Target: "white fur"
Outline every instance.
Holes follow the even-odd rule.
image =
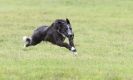
[[[24,45],[24,49],[28,43],[26,40],[29,38],[31,41],[31,38],[27,36],[25,36],[23,37]]]
[[[67,37],[63,34],[62,35],[63,37]]]
[[[26,39],[29,37],[25,36],[23,38],[24,43],[25,41],[26,43]]]
[[[68,32],[69,35],[72,35],[72,33],[70,29],[70,25],[67,25],[68,29],[69,29]]]
[[[71,47],[71,51],[77,50],[73,47]],[[75,55],[79,54],[77,52],[73,52],[74,56]]]
[[[24,45],[24,49],[26,46],[26,39],[29,37],[25,36],[23,38]]]
[[[75,50],[75,48],[73,47],[71,47],[71,51]]]

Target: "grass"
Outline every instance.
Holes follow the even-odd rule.
[[[75,0],[77,1],[71,0],[0,0],[0,60],[0,80],[133,80],[133,67],[132,63],[133,59],[133,35],[132,37],[133,31],[133,22],[132,24],[133,18],[132,12],[133,6],[133,0]],[[60,18],[66,19],[66,17],[70,19],[73,29],[75,33],[75,41],[76,47],[78,51],[79,56],[73,56],[70,51],[64,48],[61,48],[52,44],[43,42],[36,46],[27,48],[23,48],[22,37],[26,35],[31,35],[34,29],[38,26],[44,24],[50,25],[55,19]]]

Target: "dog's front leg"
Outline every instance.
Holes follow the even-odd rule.
[[[75,45],[71,46],[70,44],[61,42],[56,42],[56,46],[57,45],[61,47],[64,47],[68,49],[73,52],[77,52],[76,51],[76,50],[74,46]],[[71,43],[73,44],[73,42]],[[76,54],[77,53],[75,53],[75,54]]]
[[[74,36],[73,36],[69,37],[68,41],[69,39],[69,44],[71,47],[71,51],[73,52],[77,52],[77,51],[75,47],[74,42],[73,40]]]
[[[65,43],[58,42],[55,44],[61,47],[64,47],[70,50],[71,50],[71,46],[69,44]]]

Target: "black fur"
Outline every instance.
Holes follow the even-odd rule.
[[[26,45],[25,43],[25,47],[32,46],[36,45],[42,41],[47,41],[52,43],[61,47],[65,47],[73,52],[76,52],[76,47],[75,49],[73,38],[74,40],[74,33],[72,31],[71,25],[69,20],[68,19],[64,20],[62,19],[58,19],[54,21],[51,25],[52,26],[43,26],[39,27],[35,30],[34,31],[33,36],[32,34],[31,38],[26,37],[28,38],[25,39]],[[69,43],[65,43],[64,41],[66,37],[67,39],[68,37]]]

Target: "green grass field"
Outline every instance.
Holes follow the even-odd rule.
[[[132,65],[133,59],[133,0],[0,0],[0,80],[133,80],[133,63]],[[75,44],[78,51],[78,56],[72,56],[71,52],[64,48],[61,48],[50,43],[43,42],[36,46],[27,48],[23,48],[23,44],[22,37],[26,35],[30,36],[36,27],[45,24],[50,25],[54,20],[59,18],[63,18],[61,19],[69,18],[71,22],[73,29],[75,33]]]

